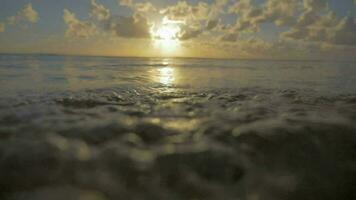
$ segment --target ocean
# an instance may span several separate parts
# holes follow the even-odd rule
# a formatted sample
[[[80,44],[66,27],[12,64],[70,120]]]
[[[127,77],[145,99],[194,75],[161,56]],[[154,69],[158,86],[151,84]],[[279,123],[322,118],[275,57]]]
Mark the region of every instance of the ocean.
[[[0,54],[0,198],[13,200],[66,199],[114,200],[118,199],[153,200],[197,199],[286,200],[315,200],[356,199],[356,62],[211,59],[183,58],[136,58]]]

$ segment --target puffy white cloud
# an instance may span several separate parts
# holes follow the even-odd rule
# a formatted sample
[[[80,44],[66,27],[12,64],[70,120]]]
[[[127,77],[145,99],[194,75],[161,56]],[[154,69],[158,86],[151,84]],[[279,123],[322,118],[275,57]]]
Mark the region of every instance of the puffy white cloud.
[[[201,34],[202,34],[204,30],[203,29],[199,29],[185,28],[186,29],[181,29],[183,30],[179,33],[178,34],[178,38],[181,40],[187,40],[192,39],[197,37]]]
[[[204,2],[198,2],[198,4],[196,5],[191,5],[189,4],[185,1],[178,1],[176,5],[173,5],[161,10],[160,13],[168,17],[169,19],[174,20],[180,20],[188,22],[195,21],[206,20],[209,15],[210,11],[210,5]]]
[[[69,36],[79,38],[89,38],[89,37],[94,35],[97,33],[97,29],[94,23],[87,21],[80,21],[80,20],[76,18],[75,14],[66,9],[64,9],[64,13],[63,18],[67,26],[66,35]]]
[[[239,14],[235,27],[236,31],[246,31],[244,30],[253,31],[259,31],[259,24],[267,22],[272,22],[279,26],[286,26],[295,23],[296,19],[296,15],[300,4],[300,0],[268,0],[262,5],[257,5],[253,4],[251,0],[240,0],[233,4],[229,9],[229,13]]]
[[[134,10],[136,10],[138,12],[155,12],[158,10],[149,2],[145,2],[143,3],[136,3],[134,6]]]
[[[132,16],[128,17],[124,16],[113,17],[111,18],[106,26],[107,30],[113,32],[116,36],[128,38],[149,38],[150,36],[151,24],[149,23],[147,18],[137,13]]]
[[[250,31],[255,32],[259,31],[259,24],[266,22],[273,22],[279,26],[285,26],[293,24],[296,21],[295,16],[298,10],[298,5],[300,5],[300,0],[267,0],[265,4],[257,5],[253,4],[252,0],[240,0],[234,2],[227,10],[228,13],[237,15],[238,17],[236,23],[225,30],[220,29],[220,40],[228,42],[235,42],[240,34],[245,31]],[[221,14],[225,14],[226,5],[230,1],[224,0],[215,0],[215,2],[211,4],[200,2],[192,5],[187,3],[187,1],[179,1],[177,4],[161,10],[161,14],[165,15],[174,20],[182,20],[186,22],[186,24],[194,24],[191,26],[200,26],[200,28],[194,28],[190,27],[182,29],[184,33],[182,38],[189,39],[196,37],[206,32],[212,31],[219,24],[218,20]],[[204,28],[204,23],[207,24]],[[225,25],[221,24],[220,27]]]
[[[322,11],[326,10],[327,6],[327,4],[325,0],[304,0],[304,11],[298,20],[298,26],[307,26],[312,24],[320,19],[321,13]]]
[[[225,14],[225,10],[227,3],[228,5],[229,0],[215,0],[214,4],[212,5],[211,6],[209,18],[212,19],[218,18],[220,14]]]
[[[0,33],[5,31],[5,24],[4,23],[0,23]]]
[[[324,9],[327,5],[327,1],[325,0],[305,0],[303,1],[304,7],[308,10],[319,10]]]
[[[228,13],[241,13],[245,11],[243,10],[247,10],[251,9],[251,0],[240,0],[238,1],[237,1],[231,6],[230,7],[228,11],[230,12]]]
[[[329,9],[326,0],[266,0],[260,3],[252,0],[240,0],[236,1],[222,0],[215,0],[210,3],[203,1],[194,2],[188,1],[178,1],[174,4],[160,10],[159,14],[166,17],[171,20],[175,20],[183,22],[180,26],[180,31],[176,36],[181,40],[188,40],[196,38],[202,35],[208,35],[226,43],[240,43],[241,35],[247,32],[252,35],[260,30],[261,23],[273,23],[277,26],[289,27],[289,29],[280,36],[283,41],[291,40],[307,42],[314,42],[344,45],[349,45],[354,44],[355,30],[354,32],[355,20],[350,18],[338,19],[335,13]],[[119,17],[111,22],[111,28],[118,36],[125,37],[148,37],[150,25],[144,16],[142,22],[134,17]],[[132,0],[119,0],[120,5],[130,7],[136,13],[140,12],[155,11],[156,7],[149,2],[141,3],[136,3]],[[226,13],[232,14],[236,16],[236,23],[228,24],[219,18]],[[244,40],[246,44],[250,44],[254,41],[254,45],[263,43],[253,40]],[[127,30],[124,29],[127,25]],[[132,34],[125,34],[127,32]]]
[[[284,26],[294,24],[296,20],[295,20],[297,12],[298,12],[298,7],[300,2],[297,0],[269,0],[266,4],[265,9],[264,7],[264,12],[262,21],[274,22],[277,26]]]
[[[228,33],[228,35],[234,34],[238,34],[242,31],[258,31],[258,24],[262,21],[263,13],[263,9],[259,6],[255,6],[252,2],[251,0],[241,0],[236,2],[228,9],[229,13],[233,13],[238,15],[238,17],[236,23],[233,28],[233,31],[235,31],[235,33]]]
[[[65,35],[80,38],[87,38],[94,35],[99,32],[98,26],[103,28],[101,31],[112,33],[114,36],[126,38],[150,38],[151,25],[148,19],[143,15],[139,13],[143,12],[147,12],[151,11],[155,9],[151,3],[135,3],[131,0],[120,0],[118,1],[120,5],[132,8],[136,12],[131,16],[113,16],[109,10],[95,0],[91,0],[91,11],[90,16],[98,21],[94,22],[88,21],[82,21],[76,18],[75,14],[66,9],[65,8],[63,18],[68,27]]]
[[[118,0],[119,5],[131,8],[135,13],[131,16],[116,16],[112,15],[110,10],[106,8],[95,0],[91,0],[91,17],[97,20],[98,27],[102,27],[104,32],[109,32],[118,37],[129,38],[150,38],[150,31],[152,26],[149,21],[144,15],[140,14],[145,12],[156,11],[156,8],[149,2],[140,3],[136,3],[132,0]],[[68,26],[67,33],[65,34],[77,37],[82,37],[86,38],[97,33],[98,31],[97,26],[93,22],[87,21],[81,21],[76,18],[75,15],[67,10],[65,10],[64,18],[66,23]]]
[[[297,40],[303,42],[311,42],[326,43],[332,45],[356,45],[356,24],[355,19],[349,17],[345,17],[338,19],[337,15],[327,7],[327,3],[323,0],[304,0],[304,12],[300,15],[298,20],[296,24],[289,30],[281,34],[282,38],[286,39]]]
[[[31,3],[28,4],[14,16],[9,17],[8,19],[8,23],[12,25],[15,24],[17,24],[22,22],[26,22],[35,23],[39,20],[38,12],[33,9]]]
[[[237,39],[242,32],[247,31],[255,32],[260,30],[260,24],[269,22],[273,22],[278,26],[283,26],[290,27],[289,30],[281,34],[281,39],[286,39],[307,42],[329,43],[335,45],[355,45],[356,35],[355,20],[349,17],[338,19],[335,13],[329,9],[326,0],[268,0],[262,4],[255,4],[250,0],[238,0],[229,8],[228,12],[235,14],[238,16],[236,24],[222,31],[222,35],[220,36],[220,40],[226,42],[237,42]]]
[[[106,20],[110,18],[111,14],[109,9],[105,8],[102,4],[99,4],[95,1],[97,0],[92,0],[91,3],[92,10],[91,11],[91,16],[96,19],[100,21]]]
[[[321,16],[317,15],[314,15],[319,19],[306,22],[304,22],[304,18],[303,15],[305,14],[300,15],[303,20],[298,20],[298,22],[291,29],[287,31],[282,34],[282,37],[287,38],[298,40],[304,40],[321,41],[326,40],[327,36],[327,32],[337,25],[338,22],[336,18],[336,14],[334,12],[330,11],[325,15]]]
[[[220,21],[215,19],[212,19],[205,22],[207,23],[203,26],[199,25],[195,26],[183,25],[181,26],[180,31],[177,35],[177,38],[181,40],[188,40],[196,38],[203,34],[213,30],[218,27]]]
[[[178,1],[176,4],[168,6],[160,10],[160,14],[166,16],[169,20],[173,20],[182,22],[180,34],[179,32],[177,37],[181,40],[188,40],[196,38],[205,33],[215,32],[221,21],[219,18],[221,14],[225,13],[226,4],[230,1],[226,0],[216,0],[209,4],[203,1],[199,1],[195,3],[187,1]]]
[[[155,12],[158,10],[153,6],[154,5],[150,2],[134,3],[133,0],[119,0],[119,5],[124,6],[131,8],[135,12]]]

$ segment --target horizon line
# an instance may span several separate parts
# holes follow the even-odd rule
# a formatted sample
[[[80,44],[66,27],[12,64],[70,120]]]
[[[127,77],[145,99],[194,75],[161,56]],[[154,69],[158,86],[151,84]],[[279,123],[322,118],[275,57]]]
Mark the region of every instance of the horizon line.
[[[356,60],[346,60],[324,59],[289,59],[263,58],[245,58],[225,57],[227,58],[221,57],[198,57],[191,56],[193,57],[183,56],[136,56],[104,55],[82,54],[73,54],[51,53],[45,53],[39,52],[29,53],[25,53],[17,52],[19,53],[5,52],[0,52],[0,55],[30,55],[45,56],[49,56],[76,57],[90,57],[123,58],[154,58],[181,59],[197,59],[218,60],[235,60],[256,61],[277,61],[304,62],[356,62]]]

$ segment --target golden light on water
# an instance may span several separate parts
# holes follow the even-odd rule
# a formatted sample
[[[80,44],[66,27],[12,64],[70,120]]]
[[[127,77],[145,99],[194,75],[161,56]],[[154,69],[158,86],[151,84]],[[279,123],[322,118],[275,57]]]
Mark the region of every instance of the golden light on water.
[[[174,83],[175,79],[175,69],[172,67],[166,67],[158,69],[158,80],[161,84],[168,85],[172,85]]]

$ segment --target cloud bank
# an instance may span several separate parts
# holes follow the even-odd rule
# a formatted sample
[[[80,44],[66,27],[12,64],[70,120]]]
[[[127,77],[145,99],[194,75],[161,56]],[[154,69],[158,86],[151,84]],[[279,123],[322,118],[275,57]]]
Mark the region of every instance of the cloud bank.
[[[356,52],[356,20],[353,14],[342,14],[338,13],[329,6],[328,0],[266,0],[262,1],[250,0],[215,0],[209,1],[203,0],[191,1],[185,0],[171,1],[160,4],[152,1],[124,0],[115,0],[119,13],[116,8],[108,7],[108,3],[102,0],[91,0],[86,3],[90,9],[87,13],[73,13],[70,8],[63,9],[63,22],[66,26],[64,35],[71,38],[83,38],[89,41],[91,37],[97,37],[113,39],[119,38],[123,39],[137,39],[151,41],[161,39],[154,36],[154,32],[166,23],[172,23],[180,29],[174,36],[187,48],[201,48],[206,47],[224,52],[229,55],[253,55],[257,54],[267,56],[284,54],[285,55],[297,55],[320,54],[324,52],[333,52],[339,54],[346,53],[351,54]],[[39,14],[29,2],[12,16],[6,18],[5,22],[0,24],[0,32],[7,31],[9,26],[33,24],[39,22]],[[350,0],[347,5],[355,6],[356,2]]]
[[[181,41],[195,41],[202,44],[231,52],[235,49],[238,53],[258,52],[268,54],[272,52],[281,53],[293,50],[292,45],[302,53],[317,49],[321,51],[334,49],[355,51],[356,46],[356,20],[349,16],[340,17],[334,11],[330,9],[326,0],[266,0],[260,4],[252,0],[240,0],[236,1],[222,0],[216,0],[210,3],[203,1],[194,2],[181,0],[163,7],[147,1],[138,3],[134,0],[118,0],[118,6],[125,7],[131,9],[131,15],[124,16],[112,14],[110,10],[95,0],[92,0],[90,17],[98,22],[97,26],[92,22],[84,22],[76,19],[74,14],[66,11],[65,21],[68,26],[67,35],[87,38],[94,35],[95,27],[102,27],[100,31],[104,33],[109,33],[113,36],[123,38],[139,38],[154,39],[151,33],[152,29],[157,23],[154,17],[175,22],[181,26],[176,36]],[[260,37],[263,24],[273,24],[276,29],[284,30],[277,34],[274,40],[267,40]],[[226,17],[234,19],[227,22]]]

